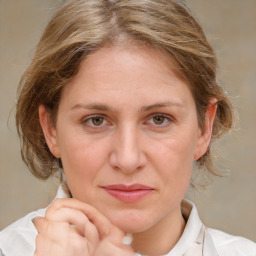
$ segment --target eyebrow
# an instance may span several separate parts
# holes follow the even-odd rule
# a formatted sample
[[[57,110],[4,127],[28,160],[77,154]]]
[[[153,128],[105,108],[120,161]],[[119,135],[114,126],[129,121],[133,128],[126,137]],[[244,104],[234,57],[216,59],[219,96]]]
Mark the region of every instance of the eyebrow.
[[[181,107],[185,106],[182,103],[174,101],[166,101],[168,102],[163,102],[157,103],[150,105],[146,106],[142,106],[139,111],[142,112],[146,112],[152,110],[152,109],[161,108],[173,106]]]
[[[82,108],[91,110],[95,110],[107,112],[114,112],[112,113],[118,112],[118,111],[111,107],[103,104],[97,104],[91,103],[93,104],[77,104],[72,107],[71,110]],[[181,107],[185,106],[182,103],[174,101],[169,101],[165,102],[161,102],[153,104],[146,106],[142,106],[139,110],[139,112],[146,112],[152,110],[152,109],[161,108],[173,106]]]
[[[71,109],[72,110],[79,108],[82,108],[92,110],[97,110],[107,112],[117,112],[114,109],[106,105],[102,104],[78,104],[74,105]]]

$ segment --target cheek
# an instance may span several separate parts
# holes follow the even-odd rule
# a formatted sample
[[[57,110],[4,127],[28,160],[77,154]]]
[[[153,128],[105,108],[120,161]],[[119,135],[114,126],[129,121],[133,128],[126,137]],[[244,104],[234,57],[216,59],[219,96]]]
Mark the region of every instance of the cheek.
[[[177,190],[182,189],[186,189],[189,184],[192,170],[194,153],[195,145],[195,140],[191,133],[190,135],[184,136],[184,133],[181,134],[177,133],[173,134],[172,138],[161,141],[154,145],[154,151],[151,152],[152,160],[153,163],[158,172],[162,177],[163,182],[165,187],[168,189],[172,186],[172,189],[177,188]]]
[[[104,146],[104,142],[91,141],[87,138],[83,138],[80,136],[70,136],[62,140],[60,144],[61,157],[63,165],[64,170],[68,184],[73,195],[75,194],[80,195],[81,191],[85,191],[85,187],[90,187],[94,185],[95,178],[100,171],[106,163],[107,153],[107,145]]]
[[[77,167],[81,166],[81,167],[85,168],[92,165],[100,164],[100,160],[104,159],[103,155],[106,154],[107,144],[106,140],[91,138],[85,134],[81,132],[77,132],[76,129],[70,129],[70,131],[66,131],[64,134],[59,133],[59,138],[58,138],[61,157],[64,162],[68,165],[72,165],[72,167]]]
[[[161,159],[157,160],[164,165],[168,168],[168,167],[178,172],[182,172],[186,166],[190,167],[193,162],[193,158],[196,144],[194,139],[192,137],[180,136],[177,134],[168,139],[166,139],[162,141],[153,147],[155,148],[154,153]]]
[[[158,181],[159,189],[159,198],[156,203],[153,209],[157,209],[164,214],[168,214],[172,211],[179,206],[184,197],[186,193],[190,183],[193,161],[193,154],[191,148],[193,147],[187,143],[188,140],[177,139],[178,134],[172,139],[166,139],[154,144],[154,149],[151,153],[151,164],[153,164],[154,174],[153,179]]]

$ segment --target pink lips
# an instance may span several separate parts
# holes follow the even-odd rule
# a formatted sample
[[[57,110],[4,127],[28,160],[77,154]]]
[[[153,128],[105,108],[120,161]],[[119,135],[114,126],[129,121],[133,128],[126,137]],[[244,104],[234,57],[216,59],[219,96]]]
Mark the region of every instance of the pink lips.
[[[135,184],[128,186],[121,184],[116,184],[114,185],[104,186],[105,191],[111,195],[112,196],[123,202],[129,203],[135,202],[141,199],[146,196],[154,190],[153,188],[143,185],[139,184]]]

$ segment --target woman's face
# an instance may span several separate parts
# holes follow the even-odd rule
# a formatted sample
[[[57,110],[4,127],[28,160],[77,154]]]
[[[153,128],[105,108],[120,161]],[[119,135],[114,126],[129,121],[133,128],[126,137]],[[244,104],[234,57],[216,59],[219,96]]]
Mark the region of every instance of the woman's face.
[[[116,46],[103,48],[88,57],[81,65],[79,72],[75,77],[63,90],[55,128],[46,129],[43,125],[49,147],[56,157],[61,157],[67,182],[73,197],[94,206],[107,216],[112,222],[125,231],[130,232],[141,232],[156,226],[180,217],[180,204],[189,185],[193,162],[206,152],[210,137],[198,127],[196,108],[194,100],[187,84],[174,73],[174,64],[167,64],[167,60],[156,50],[140,46],[129,46]],[[44,115],[44,110],[40,109],[41,121]]]

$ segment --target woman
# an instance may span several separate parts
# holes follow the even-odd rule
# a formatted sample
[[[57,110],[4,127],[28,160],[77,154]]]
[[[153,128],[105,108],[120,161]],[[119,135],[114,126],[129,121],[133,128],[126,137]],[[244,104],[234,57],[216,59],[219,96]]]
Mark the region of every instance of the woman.
[[[214,53],[207,41],[201,28],[181,1],[152,0],[148,1],[73,0],[68,2],[52,17],[39,43],[33,60],[22,78],[16,116],[18,132],[21,137],[23,159],[37,178],[46,179],[57,172],[61,173],[61,185],[55,200],[48,208],[33,212],[0,233],[0,248],[5,256],[20,255],[95,255],[188,255],[256,255],[256,245],[250,241],[207,228],[200,221],[195,206],[183,198],[191,181],[193,166],[214,173],[211,157],[210,142],[232,127],[232,108],[228,98],[216,81],[216,61]]]

